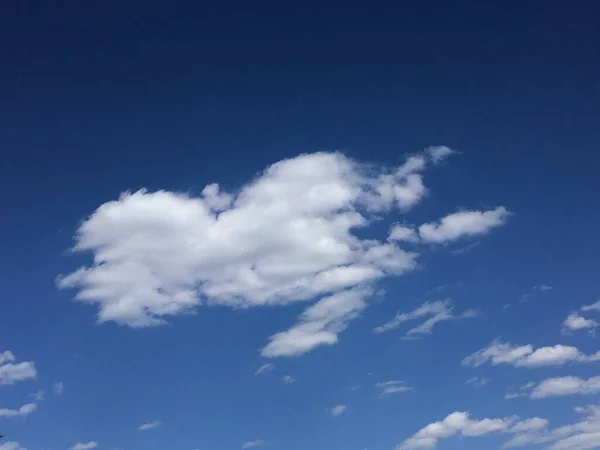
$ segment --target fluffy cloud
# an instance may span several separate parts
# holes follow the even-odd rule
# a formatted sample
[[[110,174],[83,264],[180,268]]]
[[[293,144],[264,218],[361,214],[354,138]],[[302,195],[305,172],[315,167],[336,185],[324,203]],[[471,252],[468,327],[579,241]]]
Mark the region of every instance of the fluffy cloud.
[[[593,355],[586,355],[581,352],[575,347],[570,346],[558,345],[551,347],[542,347],[534,350],[532,345],[514,346],[509,343],[503,343],[499,341],[494,341],[491,345],[478,351],[467,357],[461,362],[464,365],[477,367],[489,361],[493,365],[507,364],[517,367],[533,368],[537,367],[558,366],[573,362],[586,363],[600,360],[600,351]]]
[[[562,333],[568,334],[574,331],[578,331],[586,329],[590,331],[593,335],[594,330],[600,325],[598,321],[584,317],[579,312],[575,312],[568,315],[562,325]],[[586,305],[580,308],[580,312],[596,312],[600,311],[600,301],[589,305]]]
[[[37,374],[34,362],[28,362],[14,363],[16,360],[12,352],[6,351],[0,354],[0,385],[11,385],[24,380],[35,378]]]
[[[379,391],[378,397],[385,397],[396,394],[408,392],[414,389],[402,381],[394,380],[389,381],[376,383],[375,386]]]
[[[468,310],[458,314],[454,314],[451,300],[445,300],[443,301],[427,302],[418,308],[408,313],[399,313],[390,321],[380,326],[376,327],[373,331],[378,334],[390,331],[409,321],[417,320],[427,318],[419,325],[407,331],[406,338],[414,338],[421,335],[430,334],[435,325],[443,321],[470,318],[476,317],[477,313],[475,310]]]
[[[590,406],[574,408],[576,412],[585,416],[581,421],[575,423],[550,430],[541,421],[536,428],[522,431],[518,433],[510,440],[504,444],[505,448],[529,446],[535,444],[547,444],[547,450],[585,450],[597,448],[600,441],[600,405],[594,405]]]
[[[3,351],[5,352],[0,353],[0,365],[9,362],[14,362],[15,360],[14,354],[12,352],[8,351]]]
[[[492,229],[504,225],[510,214],[505,207],[500,206],[492,210],[484,211],[463,211],[451,214],[443,218],[437,223],[430,223],[424,224],[419,227],[419,234],[422,240],[427,242],[438,243],[453,241],[466,236],[473,236],[487,234]]]
[[[390,230],[388,240],[391,241],[417,242],[419,241],[419,237],[414,229],[408,226],[395,224]]]
[[[0,450],[27,450],[26,448],[22,446],[17,442],[13,441],[8,441],[10,442],[5,442],[4,444],[0,444]]]
[[[247,449],[256,447],[264,445],[266,443],[261,439],[255,439],[257,440],[249,441],[245,442],[242,447],[242,449]]]
[[[160,420],[156,420],[151,422],[140,425],[137,429],[140,431],[145,431],[159,427],[161,425],[161,421]]]
[[[262,365],[259,368],[255,373],[255,375],[259,375],[270,371],[274,369],[274,364],[270,363],[266,363]]]
[[[82,222],[76,233],[74,251],[93,253],[93,263],[57,279],[57,287],[77,289],[76,300],[98,306],[98,322],[112,321],[133,327],[142,327],[163,324],[170,317],[192,312],[199,305],[224,305],[237,308],[278,305],[321,299],[301,316],[298,324],[273,336],[262,352],[267,357],[300,355],[318,346],[335,344],[346,323],[359,314],[374,282],[388,276],[398,276],[417,267],[417,254],[403,250],[396,241],[381,241],[368,236],[368,226],[389,212],[406,211],[418,204],[427,193],[423,180],[423,170],[453,153],[445,147],[434,147],[410,157],[399,167],[377,167],[356,162],[339,153],[312,153],[280,161],[266,168],[264,172],[232,193],[223,192],[217,184],[207,185],[199,196],[165,191],[149,192],[145,190],[122,194],[119,199],[103,204]],[[449,219],[445,218],[435,234],[443,233]],[[338,304],[346,300],[352,305],[343,307]],[[323,311],[335,303],[335,310]]]
[[[71,450],[89,450],[98,447],[98,443],[95,441],[90,441],[86,443],[80,442],[79,442],[74,445],[69,449]]]
[[[492,419],[472,420],[467,412],[454,412],[446,417],[443,421],[432,423],[423,428],[410,438],[406,440],[397,447],[397,450],[430,449],[435,448],[439,440],[449,438],[458,435],[466,437],[478,437],[494,433],[520,433],[524,431],[545,426],[547,422],[542,419],[536,418],[519,421],[518,416]]]
[[[32,403],[21,406],[18,410],[6,409],[0,409],[0,418],[14,417],[18,416],[25,417],[37,410],[37,404]]]
[[[551,397],[574,395],[576,394],[585,395],[600,393],[600,376],[592,377],[586,380],[572,376],[558,377],[546,379],[533,387],[530,397],[536,399]]]
[[[332,407],[330,411],[331,415],[334,417],[336,417],[342,414],[346,411],[347,408],[346,405],[337,405],[333,407]]]

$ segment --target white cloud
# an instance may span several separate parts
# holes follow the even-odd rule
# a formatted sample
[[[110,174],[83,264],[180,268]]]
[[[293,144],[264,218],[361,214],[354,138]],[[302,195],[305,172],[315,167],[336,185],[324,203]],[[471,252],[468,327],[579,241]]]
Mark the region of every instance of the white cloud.
[[[338,293],[322,299],[310,307],[301,314],[299,323],[286,331],[280,332],[270,337],[270,342],[262,351],[262,355],[266,357],[297,356],[307,352],[321,345],[332,345],[338,342],[338,334],[346,328],[349,321],[357,317],[366,306],[365,298],[371,293],[367,290],[357,289]]]
[[[568,334],[574,331],[578,331],[588,329],[593,336],[595,330],[600,324],[598,321],[584,317],[579,312],[575,312],[568,315],[562,325],[562,333]],[[600,311],[600,301],[589,305],[586,305],[580,308],[580,312],[589,312]]]
[[[466,236],[473,236],[487,234],[492,229],[504,225],[510,214],[505,207],[501,206],[492,210],[484,211],[462,211],[445,216],[437,223],[428,223],[424,224],[419,227],[419,235],[423,241],[434,243],[442,243],[456,240]]]
[[[530,419],[519,422],[517,416],[508,417],[493,419],[472,420],[467,412],[454,412],[446,417],[443,421],[432,423],[423,428],[410,438],[406,440],[397,447],[397,450],[430,449],[435,448],[439,440],[449,438],[458,435],[465,437],[478,437],[494,433],[517,433],[526,429],[530,429],[541,424],[543,420],[538,418]]]
[[[0,354],[0,365],[6,363],[15,361],[15,357],[13,353],[10,351],[5,351],[1,353]]]
[[[98,443],[95,441],[90,441],[86,443],[80,442],[79,442],[74,445],[69,449],[71,450],[89,450],[98,447]]]
[[[17,417],[15,416],[25,417],[37,410],[37,404],[32,403],[21,406],[18,410],[6,409],[0,409],[0,418]]]
[[[140,431],[145,431],[156,428],[162,425],[160,420],[156,420],[151,422],[140,425],[137,429]]]
[[[415,230],[412,228],[402,225],[394,224],[390,230],[388,240],[392,241],[417,242],[420,240]]]
[[[452,154],[459,153],[445,146],[433,146],[426,149],[426,153],[427,152],[431,158],[434,164],[436,164],[442,161]]]
[[[13,353],[7,351],[1,354],[0,355],[0,381],[0,385],[11,385],[24,380],[35,378],[37,374],[34,362],[29,362],[13,363],[15,360]]]
[[[574,395],[586,395],[600,393],[600,376],[592,377],[586,380],[572,376],[557,377],[544,380],[532,388],[531,398],[536,399],[551,397]]]
[[[542,285],[536,286],[535,285],[534,290],[545,291],[550,291],[554,289],[553,287],[545,284],[540,284]]]
[[[408,392],[413,390],[413,387],[407,386],[405,382],[397,380],[391,380],[389,381],[376,383],[375,386],[379,391],[378,397],[385,397],[396,394]]]
[[[558,345],[551,347],[542,347],[535,350],[531,345],[515,346],[509,343],[503,343],[499,341],[494,341],[487,347],[480,350],[465,358],[461,363],[464,365],[477,367],[487,362],[491,362],[492,365],[506,364],[518,367],[534,368],[539,367],[558,366],[573,362],[586,363],[600,360],[600,352],[589,356],[582,353],[575,347],[570,346]]]
[[[396,242],[385,242],[368,237],[368,226],[394,210],[406,211],[420,202],[427,192],[423,182],[423,170],[448,155],[450,151],[437,148],[410,157],[401,166],[392,168],[361,164],[338,153],[305,154],[278,162],[266,168],[262,174],[233,193],[223,193],[217,184],[208,185],[200,196],[166,191],[123,193],[119,199],[101,205],[79,226],[73,251],[93,253],[93,263],[57,279],[58,288],[77,288],[76,300],[97,306],[99,323],[112,321],[134,327],[141,327],[164,324],[168,318],[190,312],[200,305],[224,305],[238,308],[279,305],[321,299],[302,315],[298,324],[273,336],[262,352],[267,357],[300,355],[319,346],[335,344],[350,320],[359,314],[374,282],[388,276],[398,276],[417,267],[417,254],[403,250]],[[350,302],[350,308],[339,305],[320,318],[310,318],[320,309],[338,300]]]
[[[577,313],[569,314],[565,320],[562,325],[562,329],[563,333],[568,333],[572,331],[577,331],[581,330],[586,329],[592,330],[600,325],[598,322],[592,319],[587,319]]]
[[[585,312],[590,311],[600,311],[600,301],[598,301],[592,304],[583,306],[581,309],[581,310]]]
[[[452,303],[450,300],[441,301],[427,302],[418,308],[408,313],[398,313],[395,318],[384,324],[373,329],[374,332],[379,334],[390,331],[409,321],[421,319],[429,317],[419,325],[407,331],[406,337],[414,337],[431,333],[435,325],[443,321],[470,318],[476,317],[477,313],[475,310],[468,310],[458,314],[454,314]]]
[[[256,447],[264,445],[265,443],[266,442],[261,439],[255,439],[257,440],[249,441],[245,442],[242,447],[242,449],[247,449]]]
[[[594,405],[592,406],[574,408],[576,412],[585,416],[580,422],[556,428],[552,430],[547,428],[547,421],[544,425],[543,419],[530,429],[520,431],[510,440],[504,444],[503,448],[519,447],[528,446],[536,444],[547,444],[547,450],[584,450],[597,448],[600,441],[600,405]]]
[[[339,416],[345,412],[347,408],[346,405],[337,405],[333,407],[332,407],[330,411],[332,416],[335,417]]]
[[[293,376],[289,375],[286,375],[282,377],[282,381],[286,384],[292,384],[296,382],[297,381]]]
[[[485,378],[473,377],[466,381],[466,383],[475,387],[482,387],[488,384],[489,383],[489,379]]]
[[[54,385],[54,391],[55,395],[62,395],[64,392],[64,384],[61,380],[60,382],[56,382]]]
[[[13,441],[9,441],[2,444],[0,444],[0,450],[27,450],[25,447],[21,446],[18,442]]]
[[[259,375],[270,371],[274,369],[274,364],[270,363],[266,363],[262,365],[261,366],[255,373],[255,375]]]

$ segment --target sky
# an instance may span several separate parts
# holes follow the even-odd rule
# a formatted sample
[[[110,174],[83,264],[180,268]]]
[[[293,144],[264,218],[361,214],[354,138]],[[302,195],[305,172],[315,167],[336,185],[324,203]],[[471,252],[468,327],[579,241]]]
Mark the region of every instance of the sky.
[[[0,15],[0,409],[0,450],[236,450],[386,450],[496,448],[575,450],[600,448],[600,349],[595,331],[600,326],[598,141],[600,10],[593,2],[504,2],[403,4],[306,3],[210,4],[123,0],[119,2],[4,2]]]

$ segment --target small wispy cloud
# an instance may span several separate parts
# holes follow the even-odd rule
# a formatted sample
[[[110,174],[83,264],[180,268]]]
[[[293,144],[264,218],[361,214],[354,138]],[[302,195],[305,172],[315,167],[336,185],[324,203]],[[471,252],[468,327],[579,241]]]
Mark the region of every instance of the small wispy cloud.
[[[488,384],[489,383],[489,379],[485,378],[473,377],[466,381],[466,383],[475,387],[482,387]]]
[[[274,369],[274,364],[270,363],[264,363],[255,373],[255,375],[259,375],[270,371]]]
[[[411,386],[407,386],[405,382],[397,380],[391,380],[389,381],[376,383],[375,386],[380,392],[378,393],[378,397],[386,397],[392,395],[408,392],[414,390]]]
[[[347,408],[346,405],[337,405],[333,407],[332,407],[330,411],[331,415],[334,417],[335,417],[339,416],[345,412]]]
[[[88,441],[90,442],[82,443],[84,442],[79,442],[73,445],[70,449],[71,450],[90,450],[95,448],[98,447],[98,443],[95,441]]]
[[[457,255],[466,253],[479,246],[481,242],[477,241],[473,243],[453,250],[450,252]]]
[[[162,425],[160,420],[156,420],[151,422],[140,425],[137,429],[140,431],[145,431],[156,428]]]
[[[296,382],[297,380],[297,379],[290,375],[286,375],[282,377],[282,381],[286,384],[291,384]]]
[[[420,307],[408,313],[397,313],[396,317],[384,324],[373,329],[373,332],[378,334],[390,331],[409,321],[417,320],[427,318],[421,324],[407,331],[405,338],[410,339],[414,339],[431,333],[436,324],[444,321],[453,320],[457,320],[476,317],[479,313],[473,309],[467,310],[458,314],[454,314],[452,303],[449,299],[443,301],[427,302]]]
[[[54,391],[55,395],[59,396],[63,394],[64,392],[64,383],[61,381],[54,383]]]
[[[37,402],[44,400],[45,396],[45,392],[44,390],[40,390],[32,393],[27,394],[29,395],[27,396]]]
[[[264,445],[265,443],[265,441],[261,439],[258,439],[254,440],[245,442],[242,446],[242,449],[248,449],[253,448]]]
[[[539,285],[533,286],[529,292],[522,294],[519,302],[522,303],[527,302],[537,296],[537,294],[545,293],[550,291],[554,289],[553,287],[545,284],[543,284]]]

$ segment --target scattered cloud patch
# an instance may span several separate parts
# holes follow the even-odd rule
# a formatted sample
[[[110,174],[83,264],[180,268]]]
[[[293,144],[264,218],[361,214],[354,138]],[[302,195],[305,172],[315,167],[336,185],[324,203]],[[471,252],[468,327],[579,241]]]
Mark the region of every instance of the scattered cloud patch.
[[[542,285],[536,286],[535,285],[534,290],[543,291],[550,291],[554,289],[553,287],[545,284],[540,284]]]
[[[266,442],[261,439],[255,439],[257,440],[249,441],[245,442],[242,446],[242,449],[246,449],[253,448],[264,445],[265,443]]]
[[[64,383],[61,381],[54,383],[54,391],[55,395],[59,396],[63,394],[64,392]]]
[[[482,387],[488,384],[489,383],[489,379],[485,378],[473,377],[466,381],[466,383],[475,387]]]
[[[511,214],[505,207],[501,206],[492,210],[484,211],[462,211],[443,217],[439,222],[428,223],[424,224],[419,227],[419,234],[421,239],[426,242],[433,243],[442,243],[454,241],[464,237],[469,237],[486,234],[494,228],[504,225]]]
[[[505,343],[498,341],[494,341],[487,347],[479,350],[466,358],[462,361],[462,365],[477,367],[489,362],[493,365],[507,364],[516,367],[534,368],[539,367],[560,366],[569,363],[586,363],[600,360],[600,351],[593,355],[586,355],[579,351],[576,347],[560,345],[556,345],[552,347],[542,347],[534,350],[533,346],[529,345],[515,346],[509,343]]]
[[[0,450],[27,450],[26,448],[20,445],[20,443],[13,441],[9,441],[2,444],[0,444]]]
[[[567,425],[552,429],[547,428],[548,422],[543,419],[538,419],[532,423],[530,428],[521,430],[514,435],[514,437],[503,445],[504,448],[525,447],[529,447],[536,444],[545,444],[547,450],[584,450],[598,448],[598,442],[600,442],[600,405],[592,405],[584,407],[579,407],[575,408],[575,412],[584,416],[582,420],[573,424]]]
[[[446,146],[433,146],[426,149],[426,152],[430,157],[435,165],[441,162],[449,156],[458,152]]]
[[[600,301],[595,303],[581,307],[579,311],[569,314],[562,324],[562,330],[563,334],[569,334],[572,332],[583,330],[588,330],[591,335],[595,335],[595,330],[600,324],[597,320],[587,318],[580,314],[580,312],[596,312],[600,311]]]
[[[270,371],[274,369],[274,364],[270,363],[265,363],[267,364],[263,364],[255,373],[255,375],[259,375]]]
[[[44,390],[41,390],[28,394],[28,397],[32,399],[37,402],[43,401],[45,397],[45,392]]]
[[[98,447],[98,443],[95,441],[90,441],[86,443],[80,442],[79,442],[74,445],[69,449],[71,450],[89,450]]]
[[[587,395],[600,393],[600,376],[592,377],[587,380],[572,376],[558,377],[547,379],[534,386],[531,392],[531,398],[538,399],[552,397],[575,395]]]
[[[9,351],[6,351],[0,354],[0,385],[12,385],[20,381],[36,378],[37,374],[36,368],[34,362],[27,362],[15,363],[16,359],[13,353]]]
[[[390,229],[388,240],[391,241],[396,241],[416,243],[420,240],[416,232],[413,228],[403,225],[396,224],[392,226],[391,231]]]
[[[330,411],[332,416],[335,417],[339,416],[345,412],[347,408],[346,405],[337,405],[333,407],[332,407]]]
[[[156,420],[151,422],[140,425],[137,429],[140,431],[145,431],[157,428],[162,425],[160,420]]]
[[[16,410],[8,409],[0,409],[0,418],[18,417],[25,417],[37,410],[37,404],[33,403],[29,403],[20,407],[20,408]]]
[[[547,422],[542,419],[537,418],[520,421],[517,416],[492,419],[489,418],[478,420],[471,419],[467,412],[454,412],[441,421],[432,423],[423,428],[410,438],[406,440],[397,447],[397,450],[430,449],[435,448],[440,440],[449,438],[459,435],[465,437],[479,437],[496,433],[508,433],[515,434],[537,427],[544,426]]]
[[[286,375],[282,377],[282,380],[284,384],[292,384],[296,382],[297,380],[293,376],[289,375]]]
[[[364,289],[355,289],[334,294],[318,301],[303,312],[297,325],[285,331],[277,333],[270,337],[270,342],[262,349],[262,356],[270,358],[285,356],[299,356],[319,346],[336,344],[338,340],[338,334],[346,328],[349,322],[359,316],[366,306],[366,297],[372,292]]]
[[[407,386],[405,382],[396,380],[391,380],[389,381],[376,383],[375,387],[379,390],[378,397],[386,397],[397,394],[408,392],[414,390],[411,386]]]
[[[478,241],[475,242],[470,244],[466,246],[458,248],[452,251],[453,254],[463,254],[468,252],[477,247],[482,243]]]
[[[423,305],[409,313],[397,313],[393,319],[386,323],[373,329],[374,333],[378,334],[390,331],[409,321],[424,319],[421,324],[407,331],[406,337],[413,338],[431,333],[436,324],[444,321],[471,318],[478,316],[477,310],[467,310],[458,314],[454,314],[452,303],[449,299],[442,301],[426,302]]]

